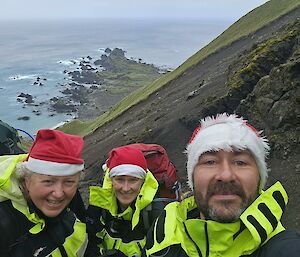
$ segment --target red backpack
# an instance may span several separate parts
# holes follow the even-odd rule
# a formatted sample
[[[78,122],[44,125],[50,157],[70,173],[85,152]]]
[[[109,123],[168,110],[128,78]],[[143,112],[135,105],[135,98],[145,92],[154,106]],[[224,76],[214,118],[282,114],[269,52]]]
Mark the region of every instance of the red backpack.
[[[148,169],[150,170],[158,182],[159,184],[159,188],[157,197],[162,198],[179,199],[180,185],[177,176],[176,172],[176,168],[169,158],[165,149],[161,145],[155,144],[148,144],[138,143],[134,144],[127,145],[140,150],[144,155],[147,162]]]

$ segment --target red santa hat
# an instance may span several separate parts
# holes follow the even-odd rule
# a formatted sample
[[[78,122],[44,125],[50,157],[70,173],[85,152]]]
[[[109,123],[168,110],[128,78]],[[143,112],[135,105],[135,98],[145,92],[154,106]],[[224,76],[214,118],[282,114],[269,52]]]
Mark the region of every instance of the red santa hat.
[[[123,146],[112,149],[110,153],[106,164],[109,169],[109,176],[111,177],[124,175],[136,177],[142,179],[146,177],[147,168],[147,164],[145,158],[143,154],[140,150],[132,148],[128,146]]]
[[[67,134],[63,132],[56,130],[46,129],[42,129],[38,131],[38,132],[35,140],[29,152],[28,159],[26,163],[26,168],[36,173],[48,175],[59,176],[67,176],[72,175],[83,170],[84,168],[84,162],[81,158],[81,153],[83,149],[84,142],[82,138],[78,136]]]
[[[186,148],[187,158],[187,169],[188,183],[191,189],[193,189],[193,171],[198,162],[199,158],[203,153],[211,151],[218,151],[222,150],[226,151],[239,150],[244,150],[248,149],[254,157],[260,173],[260,189],[262,189],[265,185],[268,174],[267,166],[265,161],[270,149],[266,138],[261,136],[261,131],[259,132],[245,121],[234,114],[230,115],[223,113],[224,114],[219,114],[215,117],[207,117],[201,121],[200,126],[196,128]]]

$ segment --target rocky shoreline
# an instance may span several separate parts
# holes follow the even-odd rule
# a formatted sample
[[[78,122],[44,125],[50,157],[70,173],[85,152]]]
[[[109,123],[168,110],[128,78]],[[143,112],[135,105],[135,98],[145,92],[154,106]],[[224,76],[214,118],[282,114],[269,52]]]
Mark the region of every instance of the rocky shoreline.
[[[47,101],[37,103],[32,94],[22,93],[17,96],[17,101],[23,103],[25,107],[33,106],[33,115],[41,115],[41,106],[45,105],[50,113],[49,116],[53,116],[59,113],[63,113],[79,119],[85,121],[93,119],[97,117],[107,110],[113,105],[130,93],[140,87],[150,83],[169,70],[160,69],[152,64],[147,64],[140,59],[136,60],[131,58],[129,60],[125,55],[125,51],[119,48],[112,49],[106,48],[103,55],[97,60],[90,56],[82,57],[77,67],[73,70],[66,70],[62,71],[65,75],[65,79],[67,83],[60,84],[62,96],[53,96]],[[43,78],[39,76],[33,83],[34,86],[43,87],[47,78]],[[17,119],[30,120],[30,116],[22,116]],[[74,60],[73,64],[77,64]]]

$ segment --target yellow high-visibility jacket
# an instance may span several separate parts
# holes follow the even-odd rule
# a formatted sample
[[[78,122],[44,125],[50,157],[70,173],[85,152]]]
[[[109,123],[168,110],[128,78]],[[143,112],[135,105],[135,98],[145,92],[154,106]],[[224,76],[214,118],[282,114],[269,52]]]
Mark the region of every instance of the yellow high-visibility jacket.
[[[260,247],[268,242],[272,237],[285,230],[280,221],[284,209],[288,201],[286,192],[280,183],[278,182],[261,194],[241,215],[238,221],[231,223],[221,223],[210,220],[204,220],[200,219],[199,211],[193,196],[186,199],[181,202],[176,202],[168,204],[164,211],[156,221],[147,238],[146,249],[147,256],[163,256],[167,257],[171,256],[208,257],[237,257],[252,254]]]
[[[147,231],[144,226],[142,215],[142,210],[150,204],[155,196],[158,189],[158,182],[150,171],[147,171],[146,178],[134,203],[121,213],[118,212],[117,200],[113,190],[111,180],[109,177],[109,171],[107,170],[102,187],[92,186],[90,188],[90,201],[88,210],[88,214],[90,221],[90,226],[88,223],[88,231],[90,240],[89,249],[95,247],[95,243],[98,246],[97,251],[102,254],[109,254],[118,253],[127,256],[140,256],[145,245],[145,240]]]
[[[42,257],[46,256],[59,257],[83,257],[87,246],[88,241],[86,229],[86,225],[76,218],[76,215],[68,209],[62,212],[59,217],[51,218],[44,217],[32,204],[27,203],[20,189],[15,176],[16,164],[25,160],[27,156],[26,154],[11,156],[0,156],[0,250],[0,257],[22,257],[33,256]]]

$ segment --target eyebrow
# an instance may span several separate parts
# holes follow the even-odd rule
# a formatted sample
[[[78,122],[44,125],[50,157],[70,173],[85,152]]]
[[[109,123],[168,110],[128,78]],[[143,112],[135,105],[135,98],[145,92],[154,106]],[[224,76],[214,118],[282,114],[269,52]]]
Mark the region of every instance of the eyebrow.
[[[242,150],[237,150],[233,149],[233,151],[228,151],[230,152],[237,156],[240,155],[245,154],[251,156],[252,156],[252,154],[248,149]],[[198,158],[201,158],[201,156],[208,155],[217,155],[219,151],[207,151],[209,152],[205,152]]]
[[[232,152],[236,155],[240,155],[245,154],[251,156],[252,156],[252,153],[247,149],[243,150],[237,151],[236,150]]]

